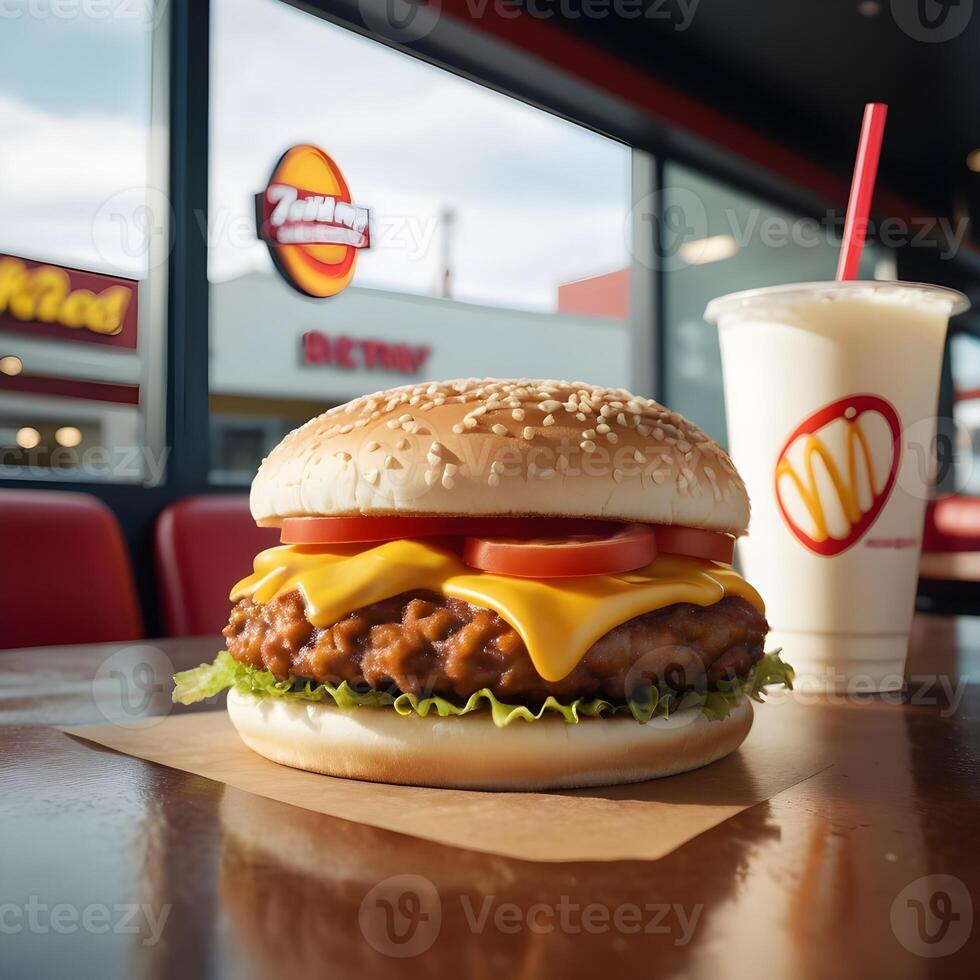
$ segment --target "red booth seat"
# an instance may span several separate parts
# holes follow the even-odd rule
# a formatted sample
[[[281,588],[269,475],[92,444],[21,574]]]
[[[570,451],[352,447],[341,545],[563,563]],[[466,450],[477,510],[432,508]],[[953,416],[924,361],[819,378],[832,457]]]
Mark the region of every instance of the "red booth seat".
[[[278,543],[279,529],[257,528],[249,512],[247,494],[224,494],[189,497],[168,506],[159,516],[155,530],[155,556],[162,616],[168,636],[218,635],[227,622],[230,609],[228,594],[234,583],[251,572],[254,554]]]
[[[949,552],[980,551],[980,498],[961,496],[954,496],[930,502],[927,509],[923,539],[923,551],[944,553]]]
[[[89,494],[61,491],[0,489],[0,648],[137,640],[142,636],[142,624],[126,546],[115,517],[105,505]]]

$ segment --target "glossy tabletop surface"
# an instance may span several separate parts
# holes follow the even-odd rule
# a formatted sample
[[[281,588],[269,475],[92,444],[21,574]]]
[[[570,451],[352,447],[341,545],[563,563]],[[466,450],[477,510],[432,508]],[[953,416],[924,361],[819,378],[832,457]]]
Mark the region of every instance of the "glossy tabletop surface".
[[[590,976],[614,970],[624,976],[868,978],[977,976],[980,956],[980,726],[980,621],[918,617],[904,697],[798,695],[761,707],[823,746],[833,764],[764,803],[751,807],[656,862],[537,864],[455,849],[261,799],[218,783],[101,749],[50,726],[111,721],[121,724],[170,710],[167,674],[211,658],[214,638],[0,652],[0,975],[5,977],[336,976]]]

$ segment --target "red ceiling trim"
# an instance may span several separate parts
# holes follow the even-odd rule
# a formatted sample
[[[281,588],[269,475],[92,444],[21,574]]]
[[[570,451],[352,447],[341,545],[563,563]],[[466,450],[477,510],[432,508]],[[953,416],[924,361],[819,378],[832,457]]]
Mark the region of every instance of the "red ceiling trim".
[[[139,385],[106,382],[98,382],[60,377],[22,374],[13,376],[0,374],[0,392],[4,391],[80,399],[127,405],[139,405]]]
[[[689,132],[717,144],[755,164],[812,191],[843,212],[848,197],[849,180],[841,177],[722,113],[657,80],[644,72],[561,30],[550,22],[507,7],[507,16],[501,16],[492,0],[480,4],[478,17],[474,0],[441,0],[441,9],[452,17],[525,51],[639,108],[658,121]],[[900,196],[881,189],[876,195],[877,211],[907,221],[923,216],[915,206]],[[854,146],[856,150],[860,119],[856,117],[854,123]]]

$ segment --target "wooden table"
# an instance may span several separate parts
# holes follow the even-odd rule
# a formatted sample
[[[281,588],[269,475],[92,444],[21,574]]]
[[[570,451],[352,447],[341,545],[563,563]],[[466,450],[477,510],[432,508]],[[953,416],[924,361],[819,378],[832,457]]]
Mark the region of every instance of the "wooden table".
[[[5,977],[390,976],[634,976],[870,978],[977,976],[980,939],[980,828],[980,627],[975,621],[920,617],[916,623],[907,703],[800,696],[766,706],[828,749],[835,764],[785,792],[730,819],[657,862],[554,865],[527,863],[458,850],[267,801],[202,778],[116,754],[65,735],[48,725],[130,719],[169,709],[167,672],[209,659],[217,644],[211,639],[0,652],[0,975]]]

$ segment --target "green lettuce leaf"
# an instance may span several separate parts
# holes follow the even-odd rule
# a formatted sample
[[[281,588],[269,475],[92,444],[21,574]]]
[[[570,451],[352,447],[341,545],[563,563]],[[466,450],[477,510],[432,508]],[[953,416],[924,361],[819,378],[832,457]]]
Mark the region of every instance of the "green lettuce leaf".
[[[779,651],[766,654],[745,678],[719,684],[718,688],[704,692],[690,691],[680,694],[670,690],[663,692],[652,686],[643,696],[618,705],[599,699],[577,699],[563,704],[550,695],[536,712],[524,705],[502,703],[488,688],[474,692],[462,706],[437,695],[425,697],[404,693],[395,695],[382,691],[357,691],[345,681],[338,685],[278,681],[271,672],[250,667],[235,660],[225,651],[221,651],[213,662],[176,674],[172,701],[187,705],[211,697],[228,688],[257,696],[316,702],[330,701],[341,709],[390,707],[403,716],[414,714],[425,717],[432,711],[441,717],[456,716],[487,709],[495,725],[502,728],[516,720],[535,721],[549,713],[558,714],[568,723],[577,723],[582,717],[595,718],[630,713],[641,725],[656,716],[665,718],[677,711],[698,706],[710,719],[721,720],[728,716],[733,705],[744,695],[761,702],[764,688],[775,683],[792,689],[793,668],[781,660]]]

